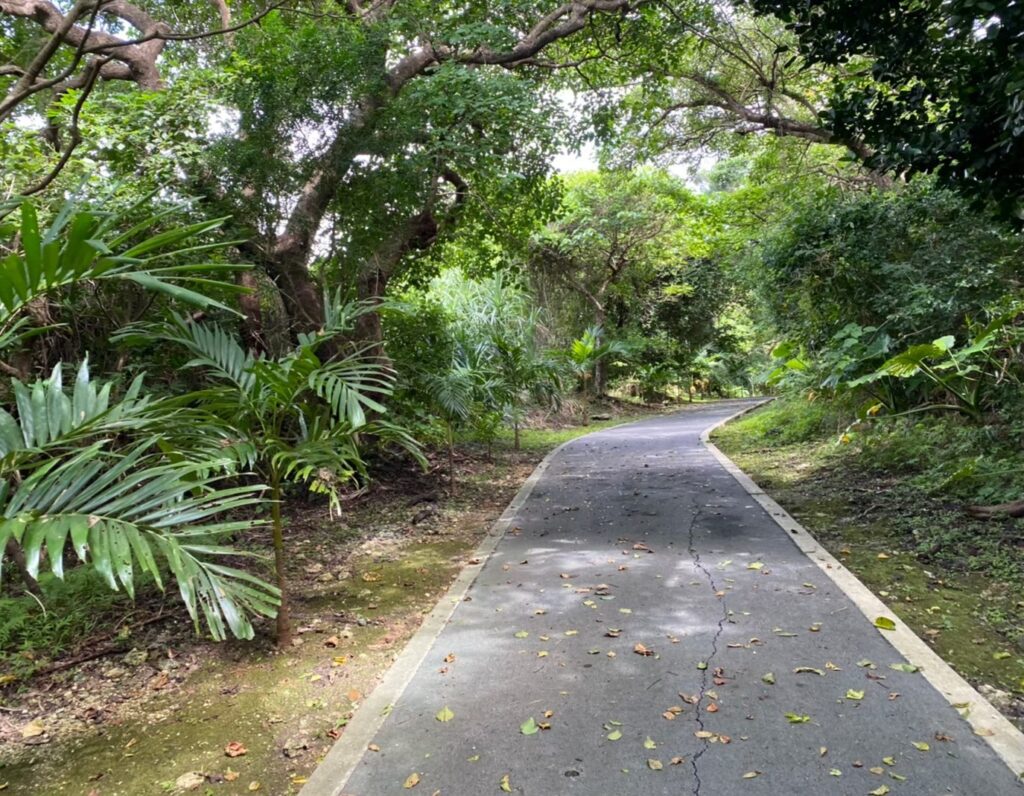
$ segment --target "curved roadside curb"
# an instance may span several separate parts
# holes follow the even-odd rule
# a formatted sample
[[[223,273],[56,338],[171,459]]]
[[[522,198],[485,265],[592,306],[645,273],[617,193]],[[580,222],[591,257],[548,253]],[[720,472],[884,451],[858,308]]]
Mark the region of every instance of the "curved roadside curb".
[[[422,663],[437,637],[447,624],[458,604],[463,601],[471,587],[555,457],[567,446],[591,434],[586,434],[562,443],[545,455],[470,557],[471,564],[467,564],[388,669],[381,680],[355,713],[341,737],[331,748],[300,791],[300,796],[340,796],[345,785],[394,705],[401,696]],[[605,431],[618,425],[599,429]]]
[[[904,623],[897,618],[895,631],[879,631],[906,660],[917,667],[927,680],[989,745],[1018,778],[1024,778],[1024,734],[996,709]],[[881,616],[891,616],[891,610],[849,570],[818,543],[815,538],[710,441],[710,436],[717,428],[769,402],[763,401],[744,409],[706,429],[700,437],[704,446],[781,528],[803,553],[849,598],[870,622]]]

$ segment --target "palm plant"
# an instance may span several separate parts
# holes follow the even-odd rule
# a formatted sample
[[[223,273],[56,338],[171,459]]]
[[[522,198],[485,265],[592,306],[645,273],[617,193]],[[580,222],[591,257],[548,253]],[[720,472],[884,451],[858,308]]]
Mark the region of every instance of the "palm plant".
[[[628,355],[630,348],[625,342],[612,340],[603,340],[603,329],[599,326],[592,326],[584,331],[583,335],[573,341],[568,351],[568,360],[580,383],[580,390],[585,400],[589,398],[592,392],[591,385],[595,384],[598,398],[601,390],[599,370],[612,357]]]
[[[512,423],[514,435],[514,450],[520,450],[520,431],[526,405],[530,402],[545,404],[557,408],[562,398],[562,371],[557,362],[537,348],[533,331],[535,324],[527,324],[528,334],[515,334],[497,329],[491,336],[490,342],[495,372],[503,388],[505,414]]]
[[[457,489],[455,477],[454,454],[456,429],[469,420],[473,414],[480,376],[470,363],[456,361],[447,371],[426,375],[426,383],[433,408],[439,415],[444,427],[449,475],[449,486],[453,496]]]
[[[142,377],[136,379],[120,400],[111,399],[112,384],[92,381],[86,363],[81,364],[70,395],[64,389],[61,365],[47,378],[28,385],[12,379],[13,413],[0,408],[0,545],[32,581],[38,576],[44,552],[56,577],[63,578],[64,549],[70,544],[81,562],[97,570],[113,590],[122,587],[133,597],[136,565],[163,589],[162,567],[156,562],[158,554],[175,580],[189,612],[196,623],[201,612],[212,635],[219,640],[229,632],[242,639],[254,636],[249,615],[272,616],[278,603],[275,589],[243,571],[216,561],[235,552],[217,543],[226,535],[252,526],[251,520],[218,520],[223,513],[249,508],[260,502],[258,487],[224,487],[194,464],[170,461],[161,454],[155,429],[173,419],[173,409],[142,394]],[[115,436],[132,440],[123,449],[114,450]]]
[[[163,221],[183,208],[174,206],[130,226],[124,231],[115,231],[139,210],[139,204],[116,214],[80,207],[69,200],[46,227],[41,227],[35,206],[27,200],[20,204],[20,224],[5,226],[0,232],[11,235],[12,249],[0,259],[0,348],[9,347],[30,332],[24,313],[47,294],[87,281],[131,283],[201,308],[217,308],[234,311],[202,292],[212,288],[222,291],[240,291],[236,285],[212,278],[216,273],[238,271],[246,266],[222,263],[195,263],[194,257],[229,245],[225,242],[203,242],[196,240],[219,227],[226,219],[215,219],[153,232]]]
[[[234,336],[219,326],[199,324],[180,317],[162,326],[142,330],[149,337],[182,346],[193,356],[187,366],[201,369],[213,385],[182,400],[196,404],[208,414],[202,437],[219,437],[222,451],[235,455],[238,466],[255,471],[269,485],[276,579],[281,598],[277,618],[278,645],[286,645],[291,637],[285,577],[285,542],[281,506],[286,484],[301,483],[330,499],[332,508],[338,508],[342,488],[366,476],[359,434],[371,435],[384,442],[395,442],[419,457],[417,443],[402,429],[379,419],[368,421],[368,412],[378,416],[387,412],[378,400],[392,391],[393,373],[387,366],[358,349],[326,362],[316,353],[325,342],[335,340],[367,307],[348,305],[331,309],[333,326],[317,334],[301,335],[295,347],[283,356],[272,358],[247,352]],[[195,428],[181,431],[194,438]],[[193,447],[187,438],[181,447]]]

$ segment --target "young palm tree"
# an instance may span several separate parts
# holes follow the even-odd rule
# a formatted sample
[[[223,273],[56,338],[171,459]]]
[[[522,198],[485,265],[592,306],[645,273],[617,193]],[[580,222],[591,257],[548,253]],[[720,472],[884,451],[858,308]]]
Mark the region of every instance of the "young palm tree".
[[[222,488],[199,464],[169,461],[160,451],[158,428],[177,422],[188,422],[165,404],[143,396],[141,378],[135,380],[121,401],[111,399],[112,384],[91,381],[86,362],[81,364],[70,395],[64,389],[60,364],[48,378],[28,385],[12,379],[13,413],[0,408],[0,546],[17,562],[23,562],[28,578],[38,577],[44,552],[54,575],[63,578],[63,552],[70,544],[80,560],[101,574],[113,590],[122,587],[133,597],[136,565],[164,588],[158,554],[178,584],[179,591],[194,622],[201,611],[212,635],[219,640],[230,630],[237,638],[252,638],[251,614],[273,616],[278,598],[274,588],[242,571],[215,561],[236,552],[217,543],[226,535],[252,526],[251,520],[225,521],[217,517],[259,504],[259,487]],[[113,448],[114,437],[131,440],[122,450]]]
[[[181,596],[196,623],[201,612],[213,637],[252,637],[251,614],[274,615],[278,598],[274,588],[240,570],[216,562],[233,551],[218,544],[219,539],[254,523],[217,519],[225,513],[250,508],[260,502],[259,487],[223,489],[211,474],[211,463],[168,458],[162,449],[164,430],[176,423],[187,424],[180,410],[145,396],[138,378],[119,401],[113,397],[113,384],[93,381],[83,361],[69,395],[65,389],[61,364],[46,378],[27,385],[16,379],[10,381],[11,404],[0,408],[0,555],[13,559],[30,585],[35,583],[45,555],[55,576],[63,577],[64,550],[69,544],[82,562],[100,572],[112,588],[134,592],[136,566],[162,586],[164,566],[176,580]],[[0,260],[0,349],[14,348],[42,329],[28,311],[54,293],[82,282],[118,281],[137,285],[198,307],[230,309],[199,291],[213,287],[228,292],[236,287],[210,277],[241,266],[192,263],[192,256],[226,244],[197,242],[195,238],[216,228],[223,220],[214,220],[154,233],[174,209],[150,217],[120,233],[114,230],[139,208],[112,215],[67,203],[46,228],[42,228],[32,202],[20,203],[20,223],[3,229],[13,234]]]
[[[421,458],[417,444],[404,430],[379,419],[368,421],[367,412],[383,416],[387,409],[377,400],[391,393],[394,373],[378,360],[357,349],[327,362],[318,357],[318,349],[347,330],[366,307],[351,305],[332,309],[333,326],[315,335],[301,335],[293,350],[274,358],[247,352],[233,335],[217,325],[201,324],[179,317],[163,326],[146,329],[147,336],[180,345],[193,356],[187,366],[201,369],[213,386],[183,399],[209,414],[202,434],[221,438],[223,451],[235,454],[239,466],[256,472],[269,486],[277,587],[281,596],[277,619],[277,642],[283,646],[290,641],[289,608],[286,589],[284,525],[281,510],[285,487],[290,483],[305,483],[312,491],[327,495],[337,509],[342,488],[366,476],[358,435],[367,433],[384,442],[394,442]]]
[[[600,326],[594,326],[587,329],[581,337],[573,341],[568,352],[569,364],[579,379],[580,392],[583,399],[585,412],[585,422],[589,424],[589,403],[592,392],[597,392],[601,389],[595,376],[599,367],[607,360],[616,356],[623,356],[629,353],[628,345],[620,341],[602,341],[603,331]],[[591,384],[596,386],[597,390],[592,390]],[[593,396],[599,398],[600,394]]]

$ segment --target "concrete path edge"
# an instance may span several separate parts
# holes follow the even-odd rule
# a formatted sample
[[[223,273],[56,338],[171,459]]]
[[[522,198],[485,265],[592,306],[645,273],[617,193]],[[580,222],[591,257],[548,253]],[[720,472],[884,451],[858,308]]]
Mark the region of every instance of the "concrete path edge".
[[[910,663],[918,667],[925,678],[968,722],[976,734],[983,738],[1017,777],[1024,779],[1024,734],[1019,730],[905,624],[893,616],[889,608],[848,569],[819,544],[809,532],[770,497],[745,473],[710,441],[711,434],[720,427],[768,403],[771,399],[747,407],[707,429],[701,435],[702,444],[785,532],[801,551],[810,558],[835,585],[849,597],[870,622],[881,616],[893,618],[896,624],[895,631],[877,630]]]
[[[464,598],[481,571],[487,559],[494,551],[552,461],[573,439],[560,444],[543,458],[481,542],[467,564],[385,673],[380,682],[358,708],[342,735],[330,750],[301,789],[300,796],[340,796],[348,780],[395,703],[399,699],[425,658],[435,640],[447,624],[456,607]]]

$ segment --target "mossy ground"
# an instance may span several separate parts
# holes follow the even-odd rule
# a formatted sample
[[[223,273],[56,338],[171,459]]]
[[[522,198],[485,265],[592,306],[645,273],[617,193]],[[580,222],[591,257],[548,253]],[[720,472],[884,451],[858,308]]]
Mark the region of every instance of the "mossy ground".
[[[914,473],[879,467],[869,452],[838,444],[837,424],[822,411],[784,404],[760,410],[717,431],[713,441],[882,599],[964,677],[977,686],[986,684],[1020,696],[1024,691],[1024,554],[1011,540],[1020,527],[1016,522],[977,522],[965,517],[961,505],[921,489],[914,482]],[[940,459],[944,452],[936,450],[933,458]],[[1022,725],[1020,715],[1009,716]]]
[[[491,458],[473,445],[460,452],[458,491],[451,496],[439,471],[382,480],[376,492],[350,506],[341,519],[329,517],[324,508],[293,504],[289,513],[289,567],[297,645],[277,651],[270,640],[270,623],[262,623],[257,641],[214,644],[195,638],[171,598],[161,610],[174,611],[174,618],[125,636],[118,652],[46,677],[29,678],[7,688],[0,703],[0,788],[5,795],[144,796],[176,792],[178,778],[196,771],[206,779],[195,791],[204,795],[264,793],[279,796],[296,793],[399,651],[469,559],[478,542],[546,451],[568,439],[651,413],[623,407],[614,419],[585,426],[523,430],[521,453],[510,450],[510,438],[497,441]],[[131,649],[146,649],[148,661],[139,667],[124,666],[120,659]],[[267,552],[268,540],[262,531],[240,541],[256,552]],[[31,720],[43,723],[46,733],[26,743],[21,731]],[[64,657],[82,653],[73,643],[76,628],[63,628]],[[245,746],[246,754],[230,759],[224,750],[231,741]],[[123,599],[109,603],[103,595],[95,603],[121,611]],[[158,593],[146,593],[138,601],[160,603]],[[48,657],[44,649],[33,649],[33,662]],[[123,671],[115,680],[106,676],[112,667]],[[19,658],[17,650],[7,649],[8,662]],[[18,643],[32,646],[31,635]]]

